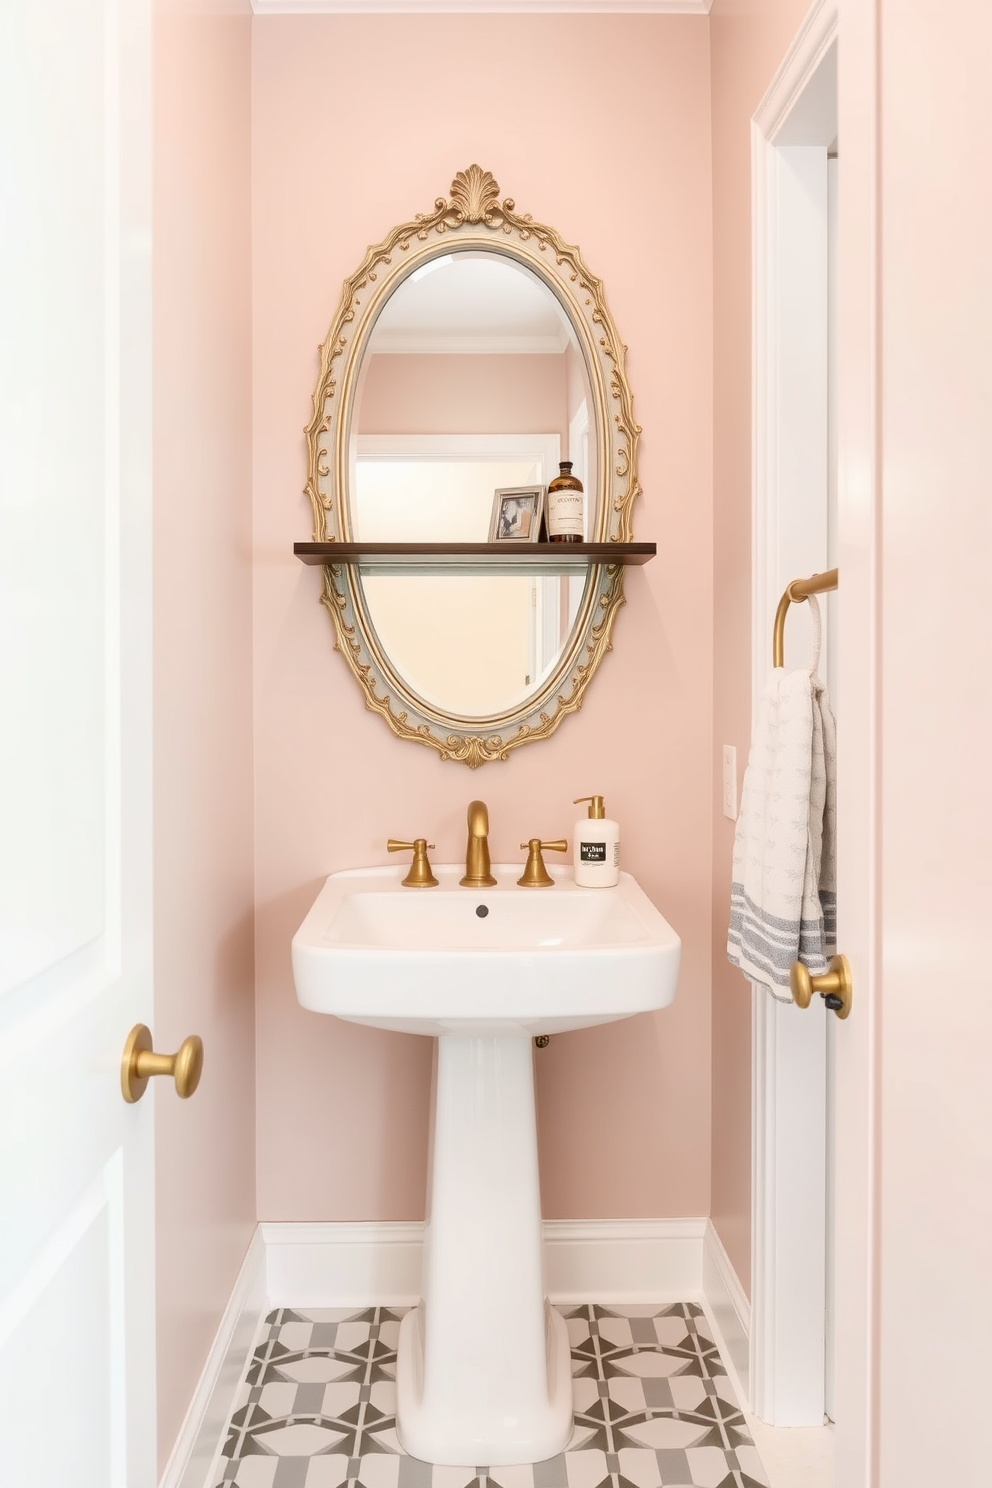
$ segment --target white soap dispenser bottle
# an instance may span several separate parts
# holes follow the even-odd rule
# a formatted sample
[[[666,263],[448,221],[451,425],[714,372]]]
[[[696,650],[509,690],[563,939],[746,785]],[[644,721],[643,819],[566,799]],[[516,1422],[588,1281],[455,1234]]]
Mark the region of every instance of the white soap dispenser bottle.
[[[574,838],[574,880],[577,885],[588,887],[610,887],[618,884],[620,869],[619,823],[605,816],[603,795],[575,799],[574,804],[589,801],[588,815],[576,823]]]

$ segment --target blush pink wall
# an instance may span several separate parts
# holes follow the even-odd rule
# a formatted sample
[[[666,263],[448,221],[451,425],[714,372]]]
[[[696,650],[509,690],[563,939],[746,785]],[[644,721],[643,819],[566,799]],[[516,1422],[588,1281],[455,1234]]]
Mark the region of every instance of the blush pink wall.
[[[219,15],[200,5],[157,3],[154,12],[154,669],[155,1048],[170,1051],[194,1031],[205,1041],[204,1074],[195,1096],[181,1103],[164,1080],[155,1081],[146,1097],[156,1101],[157,1378],[160,1458],[165,1461],[178,1432],[238,1273],[255,1221],[253,1150],[254,1113],[251,643],[250,374],[251,346],[249,176],[250,11],[246,5]]]
[[[325,875],[343,866],[385,862],[385,837],[430,834],[441,862],[464,852],[466,802],[478,794],[489,803],[493,859],[515,861],[523,837],[567,835],[577,814],[572,797],[601,790],[622,827],[624,860],[679,931],[685,948],[678,1000],[665,1013],[555,1038],[539,1060],[539,1116],[545,1212],[550,1217],[705,1215],[709,1211],[712,736],[711,416],[712,268],[708,20],[702,16],[390,16],[256,17],[253,28],[254,464],[258,1216],[266,1220],[419,1218],[423,1213],[431,1043],[356,1027],[301,1011],[293,994],[289,942]],[[317,370],[317,348],[336,309],[343,279],[394,223],[429,208],[458,170],[475,161],[490,169],[520,209],[556,226],[603,279],[623,338],[642,436],[637,536],[658,540],[659,557],[630,575],[615,640],[583,707],[552,739],[475,773],[394,738],[365,708],[318,602],[319,576],[292,557],[292,541],[310,536],[302,431]]]
[[[721,745],[736,745],[739,776],[743,774],[750,739],[751,368],[751,208],[750,121],[808,8],[808,0],[715,0],[710,16],[713,149],[713,313],[714,317],[713,530],[713,590],[714,602],[712,799],[721,801]],[[712,1079],[713,1085],[712,1218],[743,1287],[749,1288],[751,1252],[751,995],[748,985],[726,958],[734,823],[717,809],[712,816]]]
[[[406,433],[559,433],[567,444],[567,367],[565,355],[417,355],[393,354],[373,356],[361,390],[359,432],[373,434]]]

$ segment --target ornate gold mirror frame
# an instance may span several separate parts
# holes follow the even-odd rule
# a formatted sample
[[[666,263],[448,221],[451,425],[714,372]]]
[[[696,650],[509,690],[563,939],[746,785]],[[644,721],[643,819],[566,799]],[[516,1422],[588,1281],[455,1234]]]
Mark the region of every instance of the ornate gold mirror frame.
[[[437,198],[433,211],[394,228],[344,284],[340,305],[320,350],[320,368],[307,427],[308,473],[306,492],[313,508],[313,542],[351,541],[348,483],[350,433],[362,360],[379,312],[402,280],[432,258],[459,250],[486,251],[512,258],[536,273],[564,307],[582,351],[592,391],[598,467],[588,493],[597,516],[593,542],[631,542],[633,505],[640,492],[636,469],[637,426],[624,365],[626,351],[607,307],[602,282],[589,273],[577,248],[566,245],[554,229],[517,213],[512,198],[501,199],[493,175],[474,164],[452,181],[450,200]],[[382,650],[370,620],[356,564],[331,562],[324,567],[322,601],[333,619],[337,645],[362,688],[368,709],[379,714],[398,737],[426,745],[471,767],[507,757],[510,749],[551,736],[566,715],[580,708],[586,687],[611,644],[610,633],[623,599],[623,566],[607,562],[590,565],[584,596],[569,640],[546,683],[514,710],[484,718],[464,718],[436,711],[406,685]]]

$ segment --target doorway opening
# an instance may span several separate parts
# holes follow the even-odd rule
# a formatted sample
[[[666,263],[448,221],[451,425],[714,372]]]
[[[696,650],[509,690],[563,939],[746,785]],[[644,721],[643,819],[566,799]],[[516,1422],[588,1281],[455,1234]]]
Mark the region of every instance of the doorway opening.
[[[771,618],[788,582],[834,566],[831,484],[837,481],[831,398],[831,175],[836,179],[837,129],[837,4],[831,0],[813,7],[752,121],[754,325],[754,421],[752,615],[752,696],[757,699],[770,664]],[[803,1013],[758,991],[752,994],[752,1253],[751,1406],[758,1418],[776,1426],[819,1427],[832,1409],[831,1253],[830,1072],[828,1021],[819,1005]],[[786,661],[798,666],[811,653],[809,607],[799,606],[790,616]],[[834,681],[828,625],[821,672]]]

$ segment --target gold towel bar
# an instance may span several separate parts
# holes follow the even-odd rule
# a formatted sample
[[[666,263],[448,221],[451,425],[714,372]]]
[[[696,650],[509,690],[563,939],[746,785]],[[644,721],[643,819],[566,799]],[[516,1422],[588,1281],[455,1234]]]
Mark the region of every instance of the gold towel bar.
[[[805,601],[810,595],[838,589],[838,569],[834,568],[806,579],[793,580],[787,587],[779,603],[776,613],[773,631],[773,667],[780,667],[784,666],[784,636],[785,620],[791,604]]]

